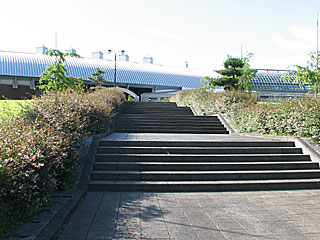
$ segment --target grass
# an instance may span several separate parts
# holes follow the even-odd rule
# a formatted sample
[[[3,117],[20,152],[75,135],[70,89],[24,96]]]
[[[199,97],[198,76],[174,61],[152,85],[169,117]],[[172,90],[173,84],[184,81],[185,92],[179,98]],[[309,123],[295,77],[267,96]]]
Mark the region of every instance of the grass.
[[[0,100],[0,115],[18,115],[23,109],[26,106],[32,101],[30,100]]]
[[[267,105],[279,105],[282,103],[280,102],[257,102],[257,104],[259,104],[264,105],[262,104]]]

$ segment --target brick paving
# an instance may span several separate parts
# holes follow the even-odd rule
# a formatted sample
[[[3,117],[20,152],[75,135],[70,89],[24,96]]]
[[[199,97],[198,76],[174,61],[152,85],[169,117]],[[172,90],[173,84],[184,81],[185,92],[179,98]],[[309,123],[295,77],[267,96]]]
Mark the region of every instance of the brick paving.
[[[153,193],[131,192],[89,192],[83,200],[61,233],[58,239],[89,239],[184,239],[261,239],[320,240],[320,190],[300,190],[298,191],[237,192],[207,193]]]

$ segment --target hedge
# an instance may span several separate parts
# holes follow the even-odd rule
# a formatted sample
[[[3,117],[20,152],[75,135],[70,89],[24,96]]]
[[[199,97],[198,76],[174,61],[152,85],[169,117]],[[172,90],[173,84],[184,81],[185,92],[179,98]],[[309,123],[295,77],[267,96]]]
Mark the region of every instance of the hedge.
[[[125,95],[118,90],[110,89],[98,89],[94,92],[82,93],[49,93],[33,100],[31,104],[18,116],[0,118],[0,238],[5,235],[15,221],[24,221],[38,211],[40,207],[49,201],[54,191],[66,188],[72,176],[73,170],[77,163],[81,144],[88,135],[99,129],[105,129],[114,112],[125,99]]]
[[[209,115],[220,113],[227,115],[239,129],[242,132],[252,132],[264,134],[292,135],[294,136],[309,137],[313,139],[317,142],[320,142],[320,101],[311,97],[291,99],[290,101],[277,104],[258,104],[254,95],[243,91],[227,91],[223,93],[219,93],[215,94],[204,89],[198,89],[194,90],[184,90],[179,92],[169,100],[176,101],[179,105],[192,106],[202,115],[204,114]]]
[[[309,137],[318,142],[320,142],[320,102],[312,97],[308,98],[293,99],[290,101],[275,105],[257,104],[249,107],[240,111],[236,110],[229,115],[232,119],[239,127],[242,132],[256,132],[264,134],[272,134],[289,135],[305,137]]]
[[[239,91],[231,90],[226,92],[218,93],[213,93],[203,88],[202,89],[186,90],[180,91],[172,97],[171,96],[170,101],[178,102],[178,105],[188,106],[192,106],[200,115],[210,115],[220,113],[224,114],[231,112],[235,109],[244,108],[251,105],[256,103],[257,99],[256,96],[253,95],[244,91]]]

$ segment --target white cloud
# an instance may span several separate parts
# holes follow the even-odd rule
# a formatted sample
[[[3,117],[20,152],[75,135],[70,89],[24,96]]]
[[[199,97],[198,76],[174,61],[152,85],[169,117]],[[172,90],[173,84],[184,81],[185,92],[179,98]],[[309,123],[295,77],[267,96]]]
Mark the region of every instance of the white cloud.
[[[313,50],[315,48],[316,40],[316,36],[315,29],[311,28],[305,28],[307,27],[302,28],[296,27],[290,27],[286,33],[280,33],[282,34],[277,33],[273,34],[272,37],[273,42],[279,46],[279,47],[284,48],[289,50],[300,51],[308,52]]]

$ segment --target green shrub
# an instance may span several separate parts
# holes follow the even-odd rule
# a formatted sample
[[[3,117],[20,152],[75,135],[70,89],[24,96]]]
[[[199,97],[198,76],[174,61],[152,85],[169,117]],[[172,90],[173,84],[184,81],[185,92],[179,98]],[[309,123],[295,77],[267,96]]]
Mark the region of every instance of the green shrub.
[[[214,94],[203,89],[198,89],[194,90],[188,90],[180,91],[169,100],[176,101],[179,105],[192,106],[196,109],[199,114],[203,114],[210,115],[220,113],[226,114],[238,127],[241,132],[252,132],[264,134],[292,135],[294,136],[309,137],[313,139],[317,142],[320,142],[320,101],[313,98],[294,99],[288,102],[284,102],[276,104],[257,104],[255,96],[242,91],[227,91],[223,93]]]
[[[44,204],[49,201],[54,190],[66,188],[72,175],[73,169],[76,165],[79,154],[79,149],[85,137],[100,128],[105,128],[113,113],[125,99],[124,94],[117,90],[109,89],[99,89],[90,93],[69,93],[63,92],[55,93],[51,92],[33,101],[21,115],[3,118],[0,122],[0,212],[1,219],[0,224],[0,236],[5,233],[14,222],[24,220],[33,214]]]
[[[162,99],[161,98],[161,102],[169,102],[169,101],[168,97],[166,97]]]
[[[178,105],[191,106],[195,108],[197,112],[201,115],[210,115],[220,113],[227,113],[231,111],[236,108],[243,108],[251,105],[252,104],[256,103],[256,97],[248,92],[236,90],[232,90],[221,93],[213,93],[204,89],[196,89],[192,90],[186,90],[180,91],[169,99],[178,103]]]
[[[268,105],[262,104],[253,105],[240,111],[234,111],[231,115],[232,120],[238,125],[241,131],[246,132],[256,132],[266,134],[295,135],[294,136],[310,137],[317,142],[320,142],[320,102],[313,98],[306,98],[302,99],[295,99],[285,103]]]
[[[133,97],[130,95],[128,95],[127,101],[129,101],[129,102],[133,101]]]

